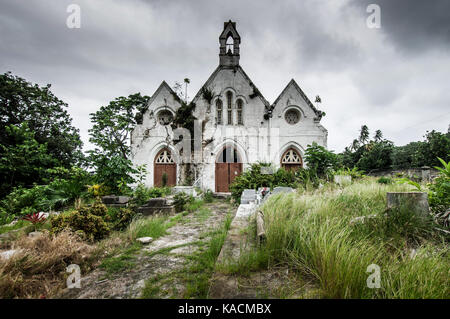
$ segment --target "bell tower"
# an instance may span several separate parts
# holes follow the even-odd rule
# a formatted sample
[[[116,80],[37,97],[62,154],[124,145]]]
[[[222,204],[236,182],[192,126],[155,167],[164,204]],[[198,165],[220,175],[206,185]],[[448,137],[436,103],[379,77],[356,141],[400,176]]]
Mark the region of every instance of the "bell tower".
[[[219,66],[238,66],[239,62],[240,54],[239,47],[241,40],[239,35],[236,29],[236,22],[229,21],[224,23],[224,29],[219,38],[220,47],[219,60]]]

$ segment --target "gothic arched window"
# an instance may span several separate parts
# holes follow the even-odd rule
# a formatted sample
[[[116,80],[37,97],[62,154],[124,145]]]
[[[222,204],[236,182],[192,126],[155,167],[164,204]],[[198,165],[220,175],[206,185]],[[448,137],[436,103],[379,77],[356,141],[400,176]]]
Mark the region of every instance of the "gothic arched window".
[[[216,103],[217,119],[217,124],[220,125],[222,124],[222,115],[223,111],[222,102],[220,99],[217,99]]]
[[[242,99],[238,99],[237,102],[237,119],[238,125],[243,125],[243,103]]]
[[[291,171],[295,171],[302,167],[303,165],[302,158],[298,151],[297,150],[293,148],[289,148],[283,155],[281,159],[281,166],[285,169]]]
[[[171,153],[170,150],[166,149],[163,149],[158,155],[155,160],[155,163],[160,164],[167,164],[174,163],[174,161]]]
[[[227,54],[231,54],[234,53],[234,40],[231,34],[230,33],[226,41],[226,52]]]
[[[227,123],[228,125],[232,125],[233,124],[232,115],[232,94],[229,90],[226,94],[227,98]]]

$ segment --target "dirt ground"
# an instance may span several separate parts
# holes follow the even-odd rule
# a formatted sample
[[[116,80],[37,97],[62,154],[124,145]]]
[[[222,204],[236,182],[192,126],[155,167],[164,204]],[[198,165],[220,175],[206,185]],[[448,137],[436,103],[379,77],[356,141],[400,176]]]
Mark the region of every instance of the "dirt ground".
[[[189,258],[203,243],[208,241],[208,232],[220,226],[224,221],[228,213],[234,214],[237,209],[224,200],[217,200],[204,206],[210,210],[209,216],[199,216],[194,213],[186,215],[172,227],[168,229],[168,234],[143,247],[135,256],[133,267],[109,276],[103,269],[98,268],[81,278],[81,288],[65,289],[57,298],[83,299],[122,298],[139,298],[145,285],[146,280],[155,281],[165,278],[170,278],[158,286],[158,290],[152,298],[182,298],[185,287],[178,276],[170,276],[183,270],[189,262]]]

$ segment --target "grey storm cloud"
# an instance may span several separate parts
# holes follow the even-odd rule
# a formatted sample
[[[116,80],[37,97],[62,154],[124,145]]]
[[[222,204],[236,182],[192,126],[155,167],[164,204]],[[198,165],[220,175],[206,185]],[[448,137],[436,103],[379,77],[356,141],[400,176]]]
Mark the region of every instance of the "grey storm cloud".
[[[191,79],[189,95],[194,96],[218,64],[218,37],[225,21],[234,20],[242,37],[241,50],[241,64],[266,98],[272,102],[293,77],[312,100],[317,93],[322,97],[323,105],[318,106],[328,114],[322,121],[329,132],[329,148],[340,151],[352,141],[362,124],[367,124],[372,130],[381,129],[386,137],[398,144],[420,139],[427,129],[446,130],[450,121],[448,102],[450,98],[447,87],[450,62],[449,1],[365,1],[350,0],[334,1],[273,1],[267,0],[249,1],[233,0],[229,1],[97,0],[0,0],[0,72],[11,71],[15,74],[42,85],[50,83],[55,94],[69,104],[69,111],[88,149],[89,114],[116,97],[138,92],[151,96],[163,79],[172,84],[187,77]],[[378,3],[381,8],[381,29],[369,29],[366,25],[367,14],[366,9],[369,3]],[[66,28],[67,6],[73,2],[81,6],[81,29]]]
[[[381,9],[381,18],[382,28],[387,36],[392,42],[397,47],[405,53],[415,53],[425,51],[432,49],[442,49],[448,51],[450,47],[450,1],[446,0],[420,1],[402,0],[353,0],[351,4],[364,12],[369,4],[373,3],[379,5]]]

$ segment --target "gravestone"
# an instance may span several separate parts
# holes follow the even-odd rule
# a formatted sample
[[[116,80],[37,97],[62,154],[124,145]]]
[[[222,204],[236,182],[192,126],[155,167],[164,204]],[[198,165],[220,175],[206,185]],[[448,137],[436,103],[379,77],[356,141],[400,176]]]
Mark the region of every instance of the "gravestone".
[[[194,186],[174,186],[172,189],[173,194],[181,193],[181,192],[186,194],[189,195],[196,197],[197,195],[197,193]]]
[[[272,194],[283,193],[289,193],[294,192],[293,188],[289,187],[284,187],[278,186],[273,189]]]
[[[252,202],[255,202],[257,198],[256,197],[256,191],[253,189],[246,189],[242,192],[241,199],[241,204],[248,204]]]
[[[164,214],[171,214],[175,213],[175,206],[173,205],[173,201],[174,200],[160,197],[158,198],[154,198],[150,199],[147,203],[137,209],[137,212],[142,214],[146,216],[150,215],[159,214],[159,213]]]
[[[130,197],[126,196],[121,196],[110,195],[106,196],[103,196],[101,199],[103,204],[110,207],[126,207],[130,199]]]
[[[334,182],[339,185],[342,186],[348,185],[351,184],[352,178],[350,175],[334,175]]]
[[[387,209],[398,208],[406,205],[417,213],[428,217],[429,213],[428,194],[425,192],[388,192],[386,196],[387,196]]]

